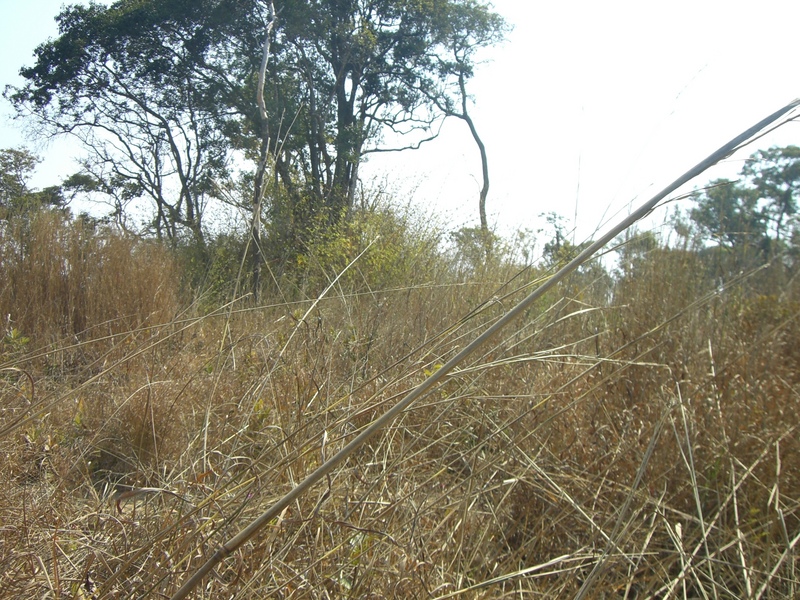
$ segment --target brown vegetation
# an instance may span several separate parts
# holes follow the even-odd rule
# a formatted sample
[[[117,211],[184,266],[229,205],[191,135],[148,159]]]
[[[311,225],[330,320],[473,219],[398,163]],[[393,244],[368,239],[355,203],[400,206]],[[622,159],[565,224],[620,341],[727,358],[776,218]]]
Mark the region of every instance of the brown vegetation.
[[[698,252],[657,247],[640,254],[613,281],[598,264],[578,273],[433,392],[213,572],[195,597],[276,598],[574,597],[597,563],[604,565],[586,597],[788,598],[796,595],[799,485],[800,296],[797,283],[782,264],[714,280]],[[212,307],[186,301],[176,261],[158,245],[128,239],[45,213],[27,227],[7,225],[0,232],[0,305],[6,328],[0,363],[0,596],[64,598],[169,597],[214,551],[502,313],[547,272],[497,260],[489,269],[459,270],[427,236],[411,230],[398,237],[368,221],[306,253],[296,287],[253,308],[246,299]],[[321,291],[380,231],[381,237],[310,312],[306,312]]]

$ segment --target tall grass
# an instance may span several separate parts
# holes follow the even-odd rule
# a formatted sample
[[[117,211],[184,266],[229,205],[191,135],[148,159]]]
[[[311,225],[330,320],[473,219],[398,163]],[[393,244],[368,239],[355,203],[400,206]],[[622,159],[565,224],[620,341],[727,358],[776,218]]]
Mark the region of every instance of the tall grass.
[[[709,279],[700,252],[656,246],[612,282],[599,264],[588,267],[540,301],[515,327],[459,370],[219,567],[195,597],[276,598],[574,597],[597,564],[603,563],[586,597],[789,598],[796,595],[800,469],[798,423],[800,296],[792,274],[769,277],[769,268]],[[4,343],[0,368],[0,566],[0,597],[166,597],[175,591],[216,549],[505,311],[547,272],[497,258],[492,268],[466,274],[411,223],[371,222],[307,250],[293,293],[275,293],[257,308],[237,300],[217,310],[179,313],[179,279],[168,254],[155,246],[79,229],[79,225],[46,217],[35,239],[49,252],[18,252],[22,237],[4,237],[1,262],[16,269],[3,283],[2,301],[20,335]],[[318,294],[379,234],[381,239],[306,313]],[[69,373],[51,366],[67,345],[74,360]]]
[[[83,219],[69,220],[59,212],[42,211],[30,219],[5,221],[0,227],[0,263],[3,269],[3,278],[0,282],[0,304],[6,327],[25,331],[41,343],[67,339],[86,340],[117,333],[136,331],[142,327],[169,321],[177,310],[179,273],[168,252],[156,244],[97,230],[95,226]]]

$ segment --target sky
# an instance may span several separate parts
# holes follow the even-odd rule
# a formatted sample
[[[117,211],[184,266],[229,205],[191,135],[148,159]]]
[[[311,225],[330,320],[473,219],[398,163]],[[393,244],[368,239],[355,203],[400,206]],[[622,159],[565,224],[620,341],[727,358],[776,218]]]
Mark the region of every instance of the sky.
[[[555,211],[563,216],[568,227],[576,226],[576,241],[582,241],[616,221],[736,135],[800,95],[800,68],[797,61],[797,28],[800,23],[800,2],[767,0],[758,2],[703,0],[656,2],[620,0],[562,0],[558,1],[495,0],[491,3],[513,28],[505,43],[480,55],[483,62],[467,89],[474,99],[470,112],[487,148],[491,184],[487,205],[490,222],[503,234],[522,227],[535,230],[542,226],[541,214]],[[360,171],[363,179],[387,184],[401,203],[407,200],[435,212],[453,227],[477,225],[481,170],[478,150],[463,121],[447,121],[440,138],[413,152],[373,155]],[[33,48],[58,32],[53,19],[64,2],[60,0],[0,0],[0,86],[19,84],[18,68],[33,63]],[[5,100],[0,100],[0,149],[24,144],[45,157],[33,183],[39,187],[55,184],[78,168],[71,159],[76,149],[65,142],[46,145],[28,140],[9,119],[11,112]],[[791,122],[695,181],[697,187],[717,176],[735,177],[746,157],[759,148],[800,143],[800,122]]]

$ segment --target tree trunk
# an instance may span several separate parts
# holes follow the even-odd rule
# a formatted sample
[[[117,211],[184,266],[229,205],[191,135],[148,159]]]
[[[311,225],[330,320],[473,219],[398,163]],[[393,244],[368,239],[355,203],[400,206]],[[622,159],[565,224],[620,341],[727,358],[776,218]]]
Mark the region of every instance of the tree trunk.
[[[459,84],[462,102],[462,113],[460,116],[467,124],[480,152],[482,169],[482,178],[483,182],[479,198],[479,211],[482,240],[487,259],[490,257],[492,249],[491,234],[489,230],[486,212],[486,200],[489,189],[489,181],[488,160],[485,146],[479,135],[472,119],[468,112],[466,91],[463,70],[459,75]]]
[[[252,290],[254,302],[258,302],[260,289],[261,267],[263,260],[261,230],[261,220],[262,204],[266,189],[265,183],[270,140],[268,118],[264,96],[264,89],[266,73],[270,51],[270,37],[277,19],[273,1],[269,1],[269,18],[263,47],[262,60],[259,72],[257,95],[257,100],[262,126],[261,153],[254,183],[253,212],[251,226],[251,241],[253,245],[252,260]]]

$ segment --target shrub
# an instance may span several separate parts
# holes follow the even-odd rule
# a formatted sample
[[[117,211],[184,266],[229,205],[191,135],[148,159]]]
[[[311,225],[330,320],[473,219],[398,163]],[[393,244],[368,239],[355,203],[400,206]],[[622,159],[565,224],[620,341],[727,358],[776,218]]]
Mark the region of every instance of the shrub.
[[[447,271],[447,261],[440,249],[441,231],[423,215],[416,214],[409,208],[402,210],[383,203],[377,205],[358,209],[349,218],[333,228],[320,224],[305,245],[305,251],[296,256],[295,275],[298,286],[305,296],[314,296],[319,293],[354,260],[364,251],[363,255],[339,280],[339,289],[354,293],[417,285],[437,279],[437,274]]]

